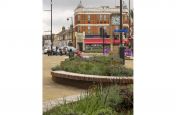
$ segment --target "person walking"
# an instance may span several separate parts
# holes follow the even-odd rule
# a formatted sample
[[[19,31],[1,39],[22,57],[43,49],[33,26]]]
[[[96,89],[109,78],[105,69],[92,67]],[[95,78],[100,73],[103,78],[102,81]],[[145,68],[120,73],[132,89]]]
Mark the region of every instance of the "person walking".
[[[69,58],[74,57],[74,53],[71,48],[69,51]]]
[[[78,57],[82,58],[81,52],[77,49],[76,54]]]

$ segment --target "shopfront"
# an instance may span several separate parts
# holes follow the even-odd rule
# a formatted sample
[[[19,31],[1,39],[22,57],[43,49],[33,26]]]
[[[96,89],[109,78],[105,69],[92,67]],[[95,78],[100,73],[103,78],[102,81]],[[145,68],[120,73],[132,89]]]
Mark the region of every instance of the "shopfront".
[[[94,52],[98,51],[96,52],[102,52],[103,48],[103,44],[105,49],[106,48],[110,49],[111,44],[115,45],[119,45],[120,43],[120,39],[112,40],[109,38],[104,39],[104,42],[102,38],[91,38],[93,39],[88,38],[86,39],[84,39],[85,49],[85,51],[96,51]],[[122,41],[123,44],[128,44],[128,39],[123,39],[123,43]]]

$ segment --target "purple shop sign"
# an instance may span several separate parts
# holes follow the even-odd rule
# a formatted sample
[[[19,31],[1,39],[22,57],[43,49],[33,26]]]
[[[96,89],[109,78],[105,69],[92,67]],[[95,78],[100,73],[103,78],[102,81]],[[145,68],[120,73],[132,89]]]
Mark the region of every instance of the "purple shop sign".
[[[105,56],[106,55],[109,54],[110,50],[109,48],[105,48],[104,51]]]
[[[130,49],[125,49],[125,56],[132,56],[132,50]]]

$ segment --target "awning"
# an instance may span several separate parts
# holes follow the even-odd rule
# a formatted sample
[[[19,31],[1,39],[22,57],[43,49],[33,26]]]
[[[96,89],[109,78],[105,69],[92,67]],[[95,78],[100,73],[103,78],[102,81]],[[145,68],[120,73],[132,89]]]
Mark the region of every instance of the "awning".
[[[94,39],[96,38],[91,39],[87,38],[89,39],[84,39],[84,43],[87,44],[103,44],[103,39],[102,38],[98,38]],[[114,44],[120,44],[120,39],[111,41],[111,39],[107,38],[104,39],[104,44],[111,44],[112,41]],[[128,43],[128,39],[123,39],[123,43]]]

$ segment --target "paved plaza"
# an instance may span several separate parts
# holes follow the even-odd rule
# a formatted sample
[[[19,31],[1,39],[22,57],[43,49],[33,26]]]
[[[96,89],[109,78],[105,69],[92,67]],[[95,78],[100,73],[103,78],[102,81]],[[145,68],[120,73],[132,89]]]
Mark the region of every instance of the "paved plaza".
[[[67,58],[69,57],[65,56],[51,56],[43,55],[43,101],[51,100],[54,99],[58,98],[72,95],[77,95],[79,94],[84,90],[76,88],[70,86],[64,85],[59,84],[54,82],[53,80],[52,82],[51,75],[51,68],[57,64],[61,64],[59,63]]]
[[[67,56],[51,56],[43,55],[43,101],[51,100],[54,99],[63,97],[73,95],[79,95],[82,91],[83,93],[83,89],[81,89],[74,87],[69,86],[56,83],[53,80],[52,82],[51,75],[51,68],[56,65],[59,64],[60,64],[60,62],[65,60],[65,59],[69,57]],[[125,66],[129,68],[133,68],[133,60],[126,60],[125,62]],[[88,56],[95,55],[93,54],[85,54],[85,53],[83,55]],[[100,55],[102,54],[97,54]]]

